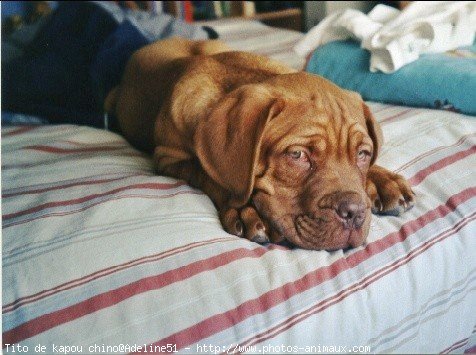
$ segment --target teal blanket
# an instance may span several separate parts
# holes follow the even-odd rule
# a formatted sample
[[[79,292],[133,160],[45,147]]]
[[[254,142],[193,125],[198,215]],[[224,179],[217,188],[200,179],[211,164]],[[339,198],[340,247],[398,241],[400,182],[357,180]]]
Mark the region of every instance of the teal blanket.
[[[453,51],[443,53],[422,55],[418,60],[405,66],[393,74],[373,73],[369,72],[369,61],[370,55],[368,51],[360,48],[359,44],[353,41],[335,41],[322,46],[315,50],[306,66],[306,71],[323,76],[344,88],[359,92],[365,100],[375,101],[410,106],[446,109],[471,115],[476,115],[476,44]]]

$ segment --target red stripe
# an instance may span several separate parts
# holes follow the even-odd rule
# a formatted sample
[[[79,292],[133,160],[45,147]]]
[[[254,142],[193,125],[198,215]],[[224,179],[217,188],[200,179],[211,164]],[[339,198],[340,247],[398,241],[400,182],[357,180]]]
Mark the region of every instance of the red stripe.
[[[39,125],[35,125],[33,126],[23,126],[19,128],[15,129],[5,133],[1,132],[3,137],[17,135],[24,133],[37,128],[41,126]]]
[[[101,270],[95,272],[86,276],[61,284],[51,289],[41,291],[35,294],[19,298],[12,302],[3,306],[2,308],[3,314],[7,313],[27,304],[38,301],[55,294],[64,291],[80,286],[92,281],[132,267],[162,260],[168,257],[188,251],[198,247],[216,243],[232,241],[234,238],[217,238],[199,242],[194,242],[159,253],[147,256]]]
[[[406,109],[396,114],[389,117],[383,119],[378,122],[381,123],[386,123],[400,117],[402,118],[402,116],[413,111],[415,111],[415,109],[411,108],[407,109]]]
[[[90,180],[78,182],[70,183],[62,185],[58,185],[50,187],[40,188],[24,191],[15,192],[2,194],[2,198],[18,196],[21,195],[36,194],[51,191],[58,190],[62,190],[71,187],[91,185],[96,185],[115,181],[122,180],[132,177],[141,176],[140,174],[135,174],[131,175],[123,176],[117,178],[113,178],[100,180]]]
[[[394,171],[396,173],[397,173],[405,169],[426,157],[442,150],[462,145],[466,140],[468,138],[476,135],[476,133],[471,133],[473,134],[468,134],[463,136],[455,143],[451,145],[443,146],[438,147],[430,150],[414,158]]]
[[[131,297],[153,290],[157,290],[173,283],[181,281],[203,272],[211,271],[235,261],[246,258],[259,258],[270,250],[260,246],[251,250],[241,248],[230,251],[171,270],[158,275],[147,277],[116,289],[94,296],[88,299],[63,309],[39,316],[3,333],[3,348],[8,344],[14,344],[58,326],[89,314],[114,305],[119,303]]]
[[[36,220],[46,218],[53,216],[63,216],[75,213],[81,212],[88,209],[106,202],[108,202],[128,198],[160,198],[160,199],[173,197],[184,194],[197,195],[201,195],[204,193],[200,191],[190,191],[180,191],[175,193],[163,195],[158,196],[154,195],[153,196],[141,194],[132,194],[125,196],[119,196],[107,199],[94,203],[88,205],[81,208],[70,211],[64,212],[54,212],[39,216],[14,222],[8,223],[3,223],[1,228],[5,229],[13,226],[22,224],[30,222]]]
[[[329,307],[339,302],[357,291],[365,289],[369,285],[392,272],[421,254],[432,246],[453,235],[463,228],[469,223],[475,220],[476,212],[470,216],[459,221],[456,225],[442,233],[441,233],[431,240],[424,243],[416,249],[393,263],[377,271],[345,289],[340,291],[333,296],[320,302],[314,306],[304,311],[294,315],[278,325],[238,345],[243,347],[247,346],[251,346],[276,336],[312,315],[323,311]]]
[[[146,183],[130,185],[123,187],[114,189],[103,193],[90,195],[83,197],[75,199],[60,201],[50,202],[37,206],[21,211],[9,214],[3,215],[3,221],[24,215],[33,213],[49,208],[61,206],[65,206],[83,203],[96,198],[114,194],[120,192],[128,190],[137,189],[163,190],[170,189],[186,185],[185,181],[177,181],[179,182],[169,184],[163,183]]]
[[[476,152],[476,145],[473,146],[466,150],[458,152],[452,155],[442,159],[432,164],[426,168],[420,171],[407,181],[413,186],[417,185],[422,182],[425,178],[436,171],[441,169],[458,161],[467,157]]]
[[[14,169],[23,169],[35,167],[40,166],[44,168],[47,165],[52,165],[56,164],[61,163],[67,160],[69,162],[71,161],[71,157],[67,156],[62,156],[61,158],[57,157],[50,159],[46,160],[42,160],[31,163],[13,164],[8,164],[2,165],[1,170]],[[117,151],[109,153],[106,158],[109,158],[117,156],[121,158],[125,156],[138,157],[145,157],[144,153],[141,153],[137,151],[133,151],[129,150],[130,151]],[[98,166],[101,166],[101,163],[98,163]]]
[[[476,195],[476,188],[470,188],[452,196],[446,203],[412,221],[408,222],[402,226],[400,230],[392,233],[366,246],[366,248],[340,259],[328,266],[317,269],[305,275],[300,279],[286,284],[276,289],[271,290],[257,298],[250,300],[227,312],[210,317],[192,326],[160,340],[153,344],[159,346],[164,344],[173,343],[180,349],[228,328],[254,315],[263,313],[294,296],[335,277],[343,271],[353,268],[373,256],[404,240],[410,235],[437,219],[442,218],[456,209],[457,205],[462,203]]]
[[[108,141],[110,142],[101,143],[101,146],[120,146],[124,148],[126,147],[130,147],[122,140],[118,140],[114,141]],[[72,145],[79,146],[92,146],[92,145],[96,146],[98,145],[90,143],[84,142],[79,142],[71,140],[60,140],[57,142],[64,142]]]
[[[77,153],[90,152],[99,152],[116,150],[126,148],[126,146],[115,147],[105,146],[99,146],[83,148],[62,148],[49,146],[37,145],[35,146],[28,146],[21,148],[24,149],[34,150],[41,151],[50,153],[63,154]]]
[[[455,350],[464,346],[468,343],[469,339],[470,338],[465,338],[455,343],[448,348],[442,351],[440,354],[445,354],[450,353],[450,352]]]
[[[382,113],[382,112],[388,110],[392,108],[399,107],[395,105],[385,104],[378,104],[381,105],[380,108],[371,110],[374,115],[378,115],[379,116],[383,114]],[[381,118],[379,117],[377,119],[377,121],[380,121]]]

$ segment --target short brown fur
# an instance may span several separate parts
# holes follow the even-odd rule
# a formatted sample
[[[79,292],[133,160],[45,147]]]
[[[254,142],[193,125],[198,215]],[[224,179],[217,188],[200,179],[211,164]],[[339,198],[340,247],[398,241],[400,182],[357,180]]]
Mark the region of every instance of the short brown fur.
[[[285,239],[298,246],[310,249],[335,249],[361,245],[367,236],[370,223],[370,211],[400,213],[413,206],[414,194],[404,178],[374,164],[383,141],[381,129],[358,94],[344,90],[318,76],[296,71],[270,59],[249,53],[232,51],[220,41],[192,41],[174,38],[152,44],[136,52],[128,63],[121,84],[112,90],[105,102],[106,111],[117,116],[120,132],[136,147],[154,154],[159,173],[185,180],[204,191],[216,205],[223,225],[228,232],[259,242],[279,242]]]

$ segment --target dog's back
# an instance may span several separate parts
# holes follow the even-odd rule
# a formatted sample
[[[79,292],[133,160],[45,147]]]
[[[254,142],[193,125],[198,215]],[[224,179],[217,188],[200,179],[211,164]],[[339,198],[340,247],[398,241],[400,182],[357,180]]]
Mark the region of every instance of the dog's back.
[[[193,117],[183,120],[175,128],[185,130],[192,129],[198,119],[196,112],[206,114],[207,109],[227,93],[242,85],[264,81],[274,75],[295,72],[290,68],[261,56],[243,52],[234,52],[221,41],[194,41],[178,38],[173,38],[153,43],[135,52],[127,64],[121,84],[110,92],[104,103],[105,111],[116,116],[118,121],[118,130],[137,148],[150,152],[154,146],[154,128],[161,112],[173,113],[178,110],[187,117],[187,112],[194,113]],[[168,131],[173,122],[168,122],[168,117],[163,117],[164,121],[159,123],[168,127],[158,128]],[[180,132],[186,136],[186,132]]]

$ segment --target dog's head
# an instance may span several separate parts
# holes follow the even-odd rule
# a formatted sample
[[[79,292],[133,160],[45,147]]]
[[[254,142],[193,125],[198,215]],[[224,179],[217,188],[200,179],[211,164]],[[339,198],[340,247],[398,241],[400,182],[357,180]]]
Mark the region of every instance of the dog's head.
[[[210,176],[231,194],[230,202],[238,207],[251,202],[265,221],[284,238],[298,246],[309,249],[339,249],[362,244],[368,233],[370,222],[370,201],[365,191],[367,171],[375,160],[382,141],[381,131],[367,107],[358,94],[343,90],[322,78],[304,73],[297,73],[278,76],[264,83],[243,86],[227,95],[215,108],[207,121],[200,124],[195,135],[195,149],[203,167]]]

